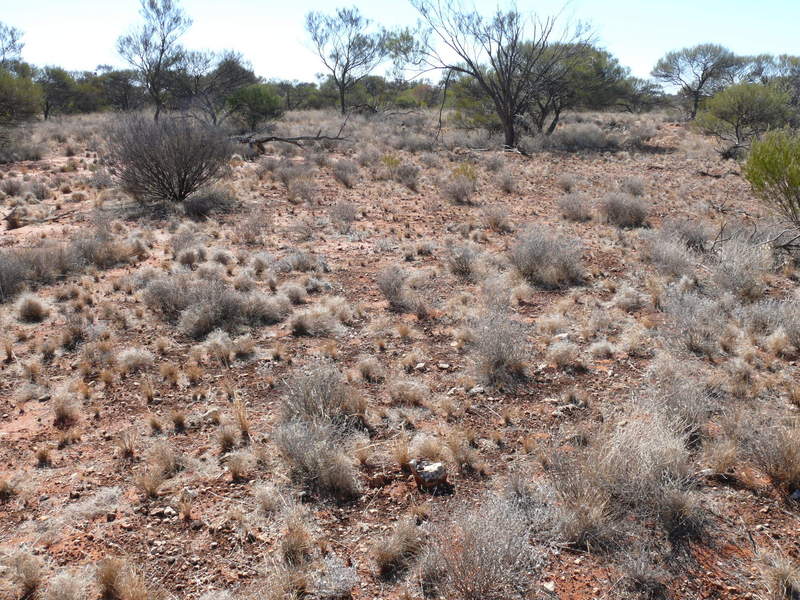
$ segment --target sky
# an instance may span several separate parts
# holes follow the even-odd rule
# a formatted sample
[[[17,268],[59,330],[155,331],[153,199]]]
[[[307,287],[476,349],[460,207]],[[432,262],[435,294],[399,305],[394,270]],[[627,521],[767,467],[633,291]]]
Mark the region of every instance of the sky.
[[[800,0],[573,0],[517,0],[516,5],[521,12],[534,11],[541,16],[560,14],[562,22],[581,20],[591,25],[598,45],[610,51],[637,76],[647,77],[653,65],[667,51],[706,42],[720,43],[739,54],[800,54],[800,36],[796,27],[800,20]],[[418,16],[407,0],[382,2],[358,0],[183,0],[179,3],[193,20],[193,25],[182,40],[187,48],[201,50],[237,50],[249,61],[257,75],[267,78],[313,81],[323,68],[311,45],[304,27],[305,14],[309,11],[331,12],[338,6],[357,6],[365,16],[386,26],[414,25]],[[92,70],[99,64],[125,66],[115,50],[116,39],[139,21],[139,0],[0,0],[0,21],[24,31],[23,59],[39,66],[54,64],[72,70]],[[499,7],[496,0],[466,0],[468,4],[487,14]]]

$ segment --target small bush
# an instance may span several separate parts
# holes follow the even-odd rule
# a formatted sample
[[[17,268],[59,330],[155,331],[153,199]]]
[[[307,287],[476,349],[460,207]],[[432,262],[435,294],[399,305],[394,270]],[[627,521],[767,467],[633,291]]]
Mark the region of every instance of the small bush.
[[[607,222],[620,228],[637,228],[645,225],[648,213],[647,207],[642,201],[627,193],[613,193],[607,195],[601,203],[601,210]]]
[[[511,172],[507,171],[503,171],[498,174],[498,184],[501,190],[508,194],[511,194],[517,191],[518,187],[517,181],[515,177]]]
[[[592,217],[591,209],[586,198],[582,194],[576,193],[570,193],[556,201],[562,215],[565,219],[576,222],[583,222],[590,221]]]
[[[374,545],[373,550],[373,555],[381,577],[390,578],[406,570],[424,547],[424,537],[411,519],[404,519],[396,524],[392,532]]]
[[[451,272],[458,277],[466,281],[474,281],[476,274],[477,264],[481,254],[480,250],[473,244],[462,244],[450,248],[447,260],[448,267]]]
[[[752,433],[752,438],[747,445],[750,453],[755,462],[772,481],[774,485],[783,489],[785,493],[790,494],[796,490],[800,489],[800,430],[796,427],[780,425],[760,428]]]
[[[620,184],[620,191],[631,195],[637,197],[643,196],[645,191],[645,181],[640,177],[626,177]]]
[[[341,233],[345,234],[349,232],[353,222],[355,221],[358,215],[358,209],[353,203],[347,202],[338,202],[329,209],[329,214],[333,222],[337,224],[337,228]]]
[[[231,193],[226,190],[215,188],[209,188],[211,189],[201,190],[186,198],[183,204],[185,213],[190,219],[201,220],[206,218],[213,214],[219,214],[231,212],[236,204],[236,199]]]
[[[48,316],[49,310],[45,304],[38,298],[32,295],[25,295],[20,300],[18,304],[18,314],[21,321],[32,323],[40,322]]]
[[[432,547],[421,559],[421,576],[424,588],[435,590],[442,597],[464,600],[479,600],[507,598],[520,594],[531,579],[530,573],[537,565],[536,555],[529,541],[529,522],[524,512],[507,499],[490,498],[480,506],[455,518],[452,522],[443,525],[434,532]]]
[[[202,187],[220,176],[231,154],[231,145],[221,130],[201,125],[192,119],[163,117],[156,122],[144,115],[125,118],[109,135],[109,147],[110,157],[119,167],[118,179],[122,187],[141,202],[183,202]]]
[[[293,480],[315,493],[344,501],[351,500],[360,496],[360,486],[355,468],[351,460],[342,452],[342,440],[341,433],[331,426],[320,423],[295,422],[279,425],[274,434],[275,442],[290,471]]]
[[[353,161],[346,159],[339,159],[334,165],[332,170],[335,178],[348,188],[352,188],[358,180],[358,165]]]
[[[620,148],[620,142],[618,138],[605,132],[597,125],[590,123],[566,124],[559,128],[552,134],[544,139],[543,148],[550,150],[557,150],[569,152],[590,151],[614,151]]]
[[[408,273],[398,266],[393,266],[387,268],[380,272],[377,278],[377,284],[380,291],[389,302],[390,308],[398,312],[406,312],[410,307],[407,285]]]
[[[409,189],[416,192],[419,191],[419,186],[420,168],[410,163],[403,163],[396,169],[395,178],[398,182],[404,185]]]
[[[468,205],[472,204],[472,200],[475,190],[475,184],[473,180],[461,175],[456,175],[451,178],[444,186],[442,190],[444,196],[453,203],[459,205]]]
[[[509,252],[509,260],[520,275],[533,284],[548,288],[557,288],[580,283],[584,277],[581,261],[581,249],[578,241],[553,235],[540,227],[533,227],[520,234]]]
[[[298,371],[286,382],[286,394],[282,397],[281,414],[284,421],[300,421],[310,423],[334,424],[346,428],[352,427],[362,419],[362,410],[353,391],[345,383],[341,373],[331,365],[320,364],[307,371]]]
[[[472,336],[472,351],[475,358],[477,371],[487,384],[498,387],[512,387],[526,379],[525,367],[528,354],[526,350],[527,345],[526,332],[521,324],[510,319],[504,314],[494,312],[477,319],[471,326]]]

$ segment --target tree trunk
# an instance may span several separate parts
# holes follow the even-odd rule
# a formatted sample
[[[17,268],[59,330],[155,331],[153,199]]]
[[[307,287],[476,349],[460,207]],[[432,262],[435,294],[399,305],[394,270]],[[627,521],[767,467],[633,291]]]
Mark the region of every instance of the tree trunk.
[[[516,147],[517,138],[515,129],[513,116],[510,118],[501,118],[504,132],[504,145],[508,150]]]
[[[340,105],[341,113],[343,115],[347,114],[346,113],[345,90],[343,86],[339,86]]]
[[[154,121],[158,121],[159,119],[160,114],[161,110],[161,106],[160,102],[156,102],[155,106]]]
[[[554,132],[556,128],[560,118],[560,110],[556,109],[552,120],[545,135],[550,136]]]
[[[699,106],[700,96],[700,92],[694,92],[693,95],[693,103],[690,118],[692,120],[694,120],[697,114]]]

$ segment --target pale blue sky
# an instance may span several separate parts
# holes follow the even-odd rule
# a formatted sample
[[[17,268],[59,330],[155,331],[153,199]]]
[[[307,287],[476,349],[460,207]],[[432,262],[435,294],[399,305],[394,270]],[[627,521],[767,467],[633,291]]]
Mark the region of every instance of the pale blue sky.
[[[655,61],[668,50],[704,42],[720,43],[741,54],[770,53],[800,54],[800,0],[638,0],[573,0],[565,6],[563,0],[517,0],[518,9],[547,15],[562,11],[565,17],[589,22],[593,27],[599,44],[612,52],[638,76],[647,76]],[[321,67],[308,42],[304,27],[304,14],[310,10],[330,11],[337,6],[356,4],[366,16],[387,25],[410,25],[416,21],[416,13],[406,0],[382,2],[319,0],[182,0],[182,6],[195,22],[184,40],[186,46],[195,49],[233,49],[242,52],[251,62],[257,74],[269,78],[312,80]],[[116,38],[138,20],[139,0],[0,0],[0,20],[24,31],[24,59],[38,65],[57,64],[71,70],[93,69],[98,64],[122,65],[114,49]],[[475,5],[482,11],[490,12],[499,4],[492,0],[476,0]]]

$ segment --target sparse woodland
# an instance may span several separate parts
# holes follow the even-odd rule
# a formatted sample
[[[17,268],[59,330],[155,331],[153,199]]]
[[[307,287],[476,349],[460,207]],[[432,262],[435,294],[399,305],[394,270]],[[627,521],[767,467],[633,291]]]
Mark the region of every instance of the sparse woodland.
[[[175,73],[189,64],[178,38],[191,22],[170,0],[144,2],[145,25],[120,39],[120,54],[130,58],[137,105],[41,112],[43,80],[23,74],[21,32],[0,25],[0,118],[4,118],[0,201],[0,598],[56,600],[434,598],[469,600],[520,598],[799,598],[798,519],[800,515],[800,294],[800,139],[797,135],[798,62],[791,57],[747,59],[710,44],[667,54],[652,75],[674,87],[665,95],[623,71],[606,105],[565,97],[525,88],[528,80],[586,90],[598,81],[579,67],[584,31],[556,44],[548,39],[549,20],[526,30],[518,14],[453,19],[455,4],[414,0],[428,32],[379,30],[354,11],[309,16],[307,28],[330,72],[329,91],[310,83],[324,107],[294,106],[284,87],[249,77],[228,54],[183,106],[152,60],[142,61],[143,35],[164,35],[159,70]],[[388,60],[432,64],[435,35],[479,36],[493,32],[495,48],[459,73],[444,63],[429,102],[401,85],[368,110],[356,106],[361,84]],[[518,86],[539,109],[511,119],[486,108],[513,46],[529,61]],[[363,34],[364,61],[347,66],[330,58],[337,18]]]

